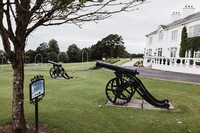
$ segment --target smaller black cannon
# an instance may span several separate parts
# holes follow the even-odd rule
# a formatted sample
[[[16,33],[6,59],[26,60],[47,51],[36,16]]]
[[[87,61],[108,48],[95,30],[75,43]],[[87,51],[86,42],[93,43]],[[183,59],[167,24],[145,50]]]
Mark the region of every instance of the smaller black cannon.
[[[116,77],[112,79],[107,83],[106,88],[106,95],[109,100],[110,101],[114,104],[118,105],[122,105],[127,103],[130,102],[130,101],[132,97],[135,93],[136,92],[146,101],[152,105],[156,107],[162,108],[166,108],[168,109],[170,105],[169,106],[169,102],[167,99],[161,100],[159,100],[152,96],[145,87],[141,81],[141,80],[136,77],[137,74],[139,74],[139,72],[137,72],[137,69],[126,67],[119,66],[111,64],[98,61],[96,62],[96,66],[99,66],[104,67],[111,70],[114,70],[115,72]]]
[[[51,77],[52,78],[56,79],[58,77],[62,77],[66,79],[71,79],[74,77],[70,77],[62,66],[61,64],[48,60],[49,63],[53,64],[53,66],[50,70],[49,72]]]

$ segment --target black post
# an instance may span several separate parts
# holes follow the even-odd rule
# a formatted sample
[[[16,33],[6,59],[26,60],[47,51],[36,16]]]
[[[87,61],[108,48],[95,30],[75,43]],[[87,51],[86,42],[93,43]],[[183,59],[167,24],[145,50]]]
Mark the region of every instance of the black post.
[[[35,102],[35,129],[36,133],[38,133],[38,99],[36,97]]]

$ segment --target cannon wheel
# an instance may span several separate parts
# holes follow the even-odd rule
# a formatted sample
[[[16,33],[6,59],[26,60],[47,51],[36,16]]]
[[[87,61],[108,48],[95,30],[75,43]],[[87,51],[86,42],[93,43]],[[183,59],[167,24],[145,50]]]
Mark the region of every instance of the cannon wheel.
[[[114,104],[118,105],[122,105],[128,103],[131,99],[135,92],[135,89],[133,87],[131,82],[129,81],[133,79],[130,76],[126,75],[122,75],[122,78],[121,79],[115,78],[111,79],[107,84],[106,89],[106,95],[109,100]],[[118,86],[117,83],[117,82],[119,82]]]
[[[56,79],[57,77],[58,76],[54,67],[52,67],[49,72],[51,77],[52,78]]]

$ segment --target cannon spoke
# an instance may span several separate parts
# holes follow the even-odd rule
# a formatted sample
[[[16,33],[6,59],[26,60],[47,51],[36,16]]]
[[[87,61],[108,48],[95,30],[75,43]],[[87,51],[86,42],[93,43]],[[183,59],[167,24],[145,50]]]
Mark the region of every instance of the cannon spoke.
[[[116,92],[116,90],[114,89],[107,89],[108,91],[112,91]]]
[[[113,101],[115,104],[116,102],[116,101],[119,95],[115,95],[115,97]]]
[[[126,93],[127,92],[130,94],[132,94],[129,90],[128,91],[126,87],[125,91],[126,89]]]

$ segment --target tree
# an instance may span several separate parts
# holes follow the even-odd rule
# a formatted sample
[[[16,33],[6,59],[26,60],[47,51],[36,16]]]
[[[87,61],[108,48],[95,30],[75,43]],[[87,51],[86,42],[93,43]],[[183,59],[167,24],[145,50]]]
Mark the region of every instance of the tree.
[[[40,44],[38,48],[37,46],[36,52],[37,54],[41,54],[43,58],[43,62],[48,62],[47,56],[48,48],[48,44],[45,42],[44,42]],[[35,57],[34,55],[33,59]]]
[[[119,57],[126,57],[128,56],[128,52],[126,51],[126,47],[122,44],[124,44],[123,39],[122,37],[116,34],[111,34],[109,35],[101,40],[102,41],[98,41],[97,44],[91,46],[90,53],[91,53],[91,57],[92,59],[96,59],[100,60],[99,59],[111,57],[111,58],[116,57],[114,58]]]
[[[26,123],[24,113],[24,52],[26,41],[29,35],[40,26],[47,26],[58,25],[66,23],[72,23],[80,26],[86,22],[91,21],[96,21],[105,19],[111,16],[111,14],[118,13],[124,11],[133,11],[135,7],[143,2],[145,0],[129,0],[125,1],[107,0],[106,1],[100,0],[41,0],[0,0],[0,31],[6,58],[9,59],[12,64],[13,72],[13,90],[12,113],[12,124],[13,132],[26,132]],[[114,5],[117,8],[109,8]],[[13,45],[13,50],[11,49],[11,45]]]
[[[123,39],[122,37],[116,34],[111,34],[109,35],[105,38],[102,39],[101,43],[105,44],[110,50],[110,57],[113,58],[114,54],[114,49],[115,51],[116,47],[120,47],[119,46],[124,44]]]
[[[57,54],[59,54],[60,50],[58,44],[59,43],[55,40],[53,39],[49,41],[48,46],[48,52],[52,52],[52,51],[56,53]]]
[[[69,59],[69,58],[65,52],[60,52],[58,56],[58,61],[61,62],[67,63]]]
[[[67,52],[68,58],[69,56],[69,61],[72,62],[77,62],[81,61],[81,52],[79,48],[78,48],[76,44],[73,44],[69,46]]]
[[[101,43],[101,41],[98,41],[97,44],[91,46],[91,58],[97,60],[95,59],[99,60],[103,58],[103,57],[106,58],[108,57],[109,49],[105,44],[106,43]]]
[[[118,57],[123,58],[127,57],[128,52],[126,51],[126,47],[123,45],[117,45],[114,51],[114,57],[117,58]]]
[[[143,58],[144,54],[131,54],[131,58]]]
[[[58,60],[58,54],[53,51],[49,52],[47,54],[47,59],[52,61],[57,62]]]
[[[36,52],[42,54],[42,52],[46,52],[48,48],[48,44],[45,42],[44,42],[40,44],[38,48],[37,46]]]
[[[179,56],[181,57],[185,57],[185,53],[187,49],[187,29],[185,25],[182,30],[181,38],[181,42],[180,47],[181,45]]]
[[[28,50],[25,54],[25,58],[28,64],[29,63],[33,63],[34,61],[34,57],[36,56],[37,52],[33,50]]]

